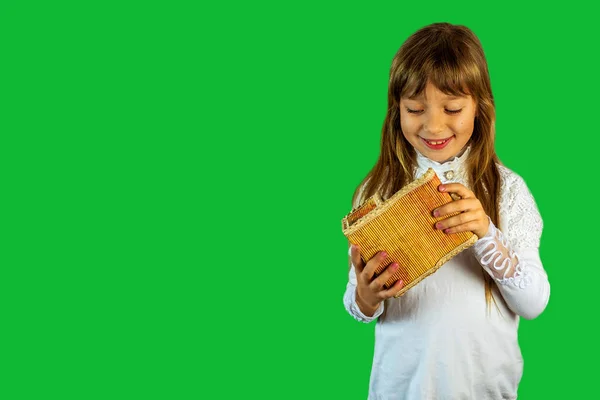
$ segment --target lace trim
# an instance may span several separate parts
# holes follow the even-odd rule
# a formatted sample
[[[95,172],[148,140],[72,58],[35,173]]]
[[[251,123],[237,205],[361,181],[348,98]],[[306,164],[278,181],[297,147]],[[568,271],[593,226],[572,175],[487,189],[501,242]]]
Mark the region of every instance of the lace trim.
[[[481,265],[490,269],[492,268],[496,271],[500,272],[504,271],[501,278],[495,278],[497,282],[503,285],[513,285],[521,289],[523,289],[532,283],[532,278],[525,263],[521,262],[519,256],[510,248],[508,239],[490,222],[490,229],[493,233],[485,236],[479,240],[481,246],[478,246],[483,254],[480,258]],[[507,276],[513,268],[513,260],[515,261],[513,276]]]
[[[514,277],[505,278],[501,280],[497,279],[498,282],[503,285],[507,285],[512,284],[520,289],[524,289],[532,283],[533,279],[529,272],[528,268],[522,267],[519,263],[516,268]]]

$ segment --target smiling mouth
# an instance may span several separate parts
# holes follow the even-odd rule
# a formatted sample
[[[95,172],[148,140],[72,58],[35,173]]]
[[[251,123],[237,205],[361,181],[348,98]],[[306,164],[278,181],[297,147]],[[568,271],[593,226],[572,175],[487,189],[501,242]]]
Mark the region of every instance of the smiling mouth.
[[[451,139],[453,137],[449,137],[451,138],[448,138],[440,140],[430,140],[422,138],[423,140],[429,144],[434,145],[440,145],[445,143]]]
[[[453,139],[453,136],[448,138],[439,140],[431,140],[425,139],[421,137],[420,138],[425,144],[429,149],[436,150],[440,150],[446,147],[449,142]]]

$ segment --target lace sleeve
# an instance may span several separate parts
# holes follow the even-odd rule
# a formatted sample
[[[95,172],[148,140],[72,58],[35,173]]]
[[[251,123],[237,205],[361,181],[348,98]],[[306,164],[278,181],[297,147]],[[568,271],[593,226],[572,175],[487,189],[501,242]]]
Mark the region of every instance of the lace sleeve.
[[[474,248],[476,257],[484,269],[499,283],[503,285],[507,285],[511,284],[522,289],[531,283],[531,280],[527,270],[524,270],[524,264],[501,231],[497,229],[490,219],[488,233],[483,237],[478,240]]]
[[[539,256],[539,247],[543,223],[534,199],[524,181],[518,175],[513,175],[511,180],[505,179],[500,206],[501,221],[506,221],[504,233],[490,221],[490,226],[487,234],[478,240],[473,247],[474,254],[481,265],[496,282],[508,306],[517,314],[529,319],[534,318],[544,310],[548,302],[550,290],[548,280]]]
[[[500,210],[501,218],[507,221],[506,228],[507,239],[515,249],[532,248],[539,248],[541,235],[543,228],[543,222],[534,199],[524,181],[521,177],[514,175],[512,181],[508,179],[505,180],[503,194],[500,201]]]

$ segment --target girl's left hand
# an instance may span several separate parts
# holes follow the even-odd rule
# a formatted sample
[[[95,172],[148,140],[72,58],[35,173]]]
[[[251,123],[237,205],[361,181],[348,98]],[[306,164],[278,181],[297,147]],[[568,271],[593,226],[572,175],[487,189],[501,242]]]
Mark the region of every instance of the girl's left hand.
[[[440,217],[460,211],[460,214],[450,217],[436,223],[435,227],[442,230],[446,233],[453,233],[469,231],[474,232],[480,239],[487,234],[489,227],[489,222],[488,217],[479,200],[475,197],[474,193],[459,183],[442,184],[437,189],[442,192],[454,193],[461,197],[458,199],[433,210],[434,217]]]

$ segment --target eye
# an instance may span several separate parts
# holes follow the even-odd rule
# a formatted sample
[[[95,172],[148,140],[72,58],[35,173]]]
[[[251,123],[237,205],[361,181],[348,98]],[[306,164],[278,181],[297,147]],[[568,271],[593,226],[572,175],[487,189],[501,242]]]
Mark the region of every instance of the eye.
[[[462,110],[463,109],[454,110],[450,110],[446,109],[446,112],[450,114],[459,114]]]
[[[414,110],[407,107],[406,106],[406,111],[411,114],[419,114],[423,112],[423,110]]]

